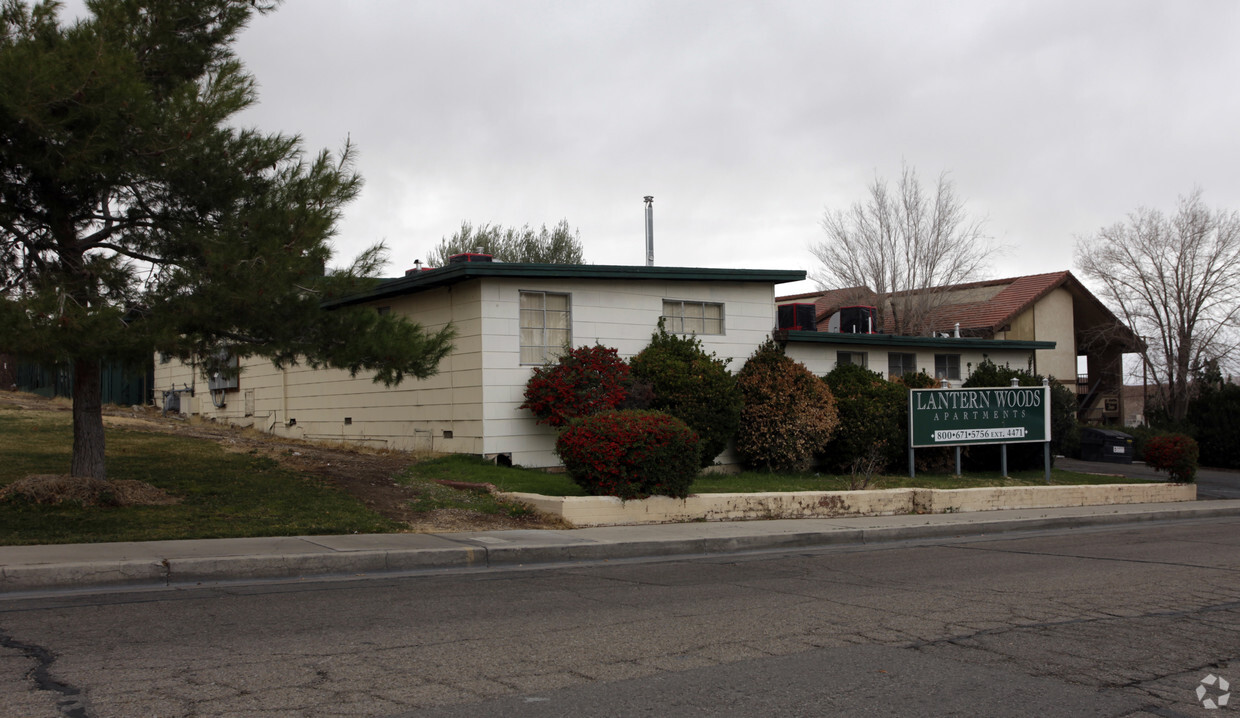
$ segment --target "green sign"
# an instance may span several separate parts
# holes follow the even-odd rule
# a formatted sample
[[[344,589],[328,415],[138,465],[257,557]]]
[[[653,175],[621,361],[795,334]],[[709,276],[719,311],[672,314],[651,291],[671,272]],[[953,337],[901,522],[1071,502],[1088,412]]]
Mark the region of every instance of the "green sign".
[[[1050,441],[1050,388],[1046,386],[1021,387],[948,389],[915,389],[910,391],[910,448],[980,444],[1044,442]]]

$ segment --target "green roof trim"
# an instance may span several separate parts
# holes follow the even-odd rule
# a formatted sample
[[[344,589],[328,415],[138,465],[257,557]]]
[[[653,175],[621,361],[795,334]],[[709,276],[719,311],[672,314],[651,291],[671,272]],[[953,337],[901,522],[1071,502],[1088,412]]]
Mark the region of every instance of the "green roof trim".
[[[919,347],[949,349],[997,349],[1020,350],[1050,350],[1055,348],[1056,341],[1041,341],[943,337],[904,336],[881,334],[857,334],[795,330],[783,330],[774,333],[775,340],[783,342],[884,346],[889,347]]]
[[[599,280],[752,282],[777,284],[804,280],[808,274],[803,270],[693,268],[654,266],[539,264],[484,262],[449,264],[445,267],[421,271],[398,278],[383,280],[371,290],[346,297],[325,302],[324,307],[339,307],[410,294],[479,278],[554,279],[595,279]]]

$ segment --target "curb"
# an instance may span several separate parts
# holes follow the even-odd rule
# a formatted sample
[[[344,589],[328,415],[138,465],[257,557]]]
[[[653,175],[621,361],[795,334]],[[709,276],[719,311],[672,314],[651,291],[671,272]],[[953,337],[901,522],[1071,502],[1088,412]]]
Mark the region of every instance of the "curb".
[[[706,556],[849,545],[865,545],[938,538],[975,536],[1013,532],[1113,526],[1117,524],[1240,516],[1240,507],[1214,509],[1176,509],[1139,513],[1100,514],[1087,516],[984,520],[955,523],[928,523],[916,526],[842,529],[720,538],[644,540],[607,544],[588,544],[552,547],[487,547],[487,567],[549,564],[678,556]]]
[[[928,515],[924,525],[857,528],[842,527],[784,533],[756,533],[725,537],[688,537],[650,538],[618,541],[581,538],[578,542],[550,545],[494,545],[468,535],[439,535],[458,546],[438,548],[350,550],[155,559],[86,561],[0,566],[0,595],[48,590],[161,588],[244,582],[362,577],[379,578],[448,570],[549,566],[606,561],[721,555],[853,545],[858,546],[925,539],[950,538],[1029,531],[1115,526],[1121,524],[1240,516],[1240,507],[1171,508],[1153,511],[1030,518],[974,518],[954,522],[942,520],[943,515]]]
[[[541,512],[560,518],[578,528],[651,525],[700,521],[736,521],[766,519],[806,519],[849,518],[919,514],[965,513],[1000,510],[1032,510],[1092,507],[1101,511],[1110,506],[1196,501],[1198,488],[1193,484],[1139,482],[1118,484],[990,487],[953,489],[909,488],[828,491],[717,493],[692,494],[683,498],[653,496],[636,500],[622,500],[613,496],[549,496],[520,492],[499,492],[498,496],[529,505]]]

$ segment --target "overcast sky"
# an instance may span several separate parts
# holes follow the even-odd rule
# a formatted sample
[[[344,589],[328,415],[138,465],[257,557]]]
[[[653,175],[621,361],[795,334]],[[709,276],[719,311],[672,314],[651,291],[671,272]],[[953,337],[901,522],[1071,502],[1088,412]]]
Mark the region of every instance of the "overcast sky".
[[[539,226],[565,219],[579,230],[589,263],[644,264],[644,195],[654,195],[656,265],[816,269],[808,247],[824,238],[819,222],[825,207],[841,208],[861,199],[874,176],[896,179],[904,160],[929,183],[946,170],[972,212],[987,218],[988,233],[1005,246],[988,273],[991,278],[1073,268],[1074,241],[1142,205],[1172,209],[1178,197],[1200,185],[1209,206],[1240,206],[1240,3],[1228,1],[980,2],[579,2],[365,0],[291,0],[274,13],[254,19],[237,52],[259,82],[261,104],[241,117],[241,124],[302,134],[309,149],[339,148],[349,136],[357,146],[366,189],[348,209],[336,244],[341,260],[382,239],[392,251],[387,275],[399,274],[464,222]],[[779,287],[780,294],[814,289],[809,282]]]

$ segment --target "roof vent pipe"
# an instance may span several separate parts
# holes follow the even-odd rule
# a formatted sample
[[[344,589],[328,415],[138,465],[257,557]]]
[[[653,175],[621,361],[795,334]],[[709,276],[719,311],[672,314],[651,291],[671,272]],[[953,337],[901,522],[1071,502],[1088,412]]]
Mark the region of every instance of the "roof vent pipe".
[[[960,324],[961,323],[957,322],[955,323],[954,336],[956,338],[960,338]]]
[[[650,267],[654,265],[653,215],[653,196],[644,196],[645,208],[646,240],[646,266]]]

